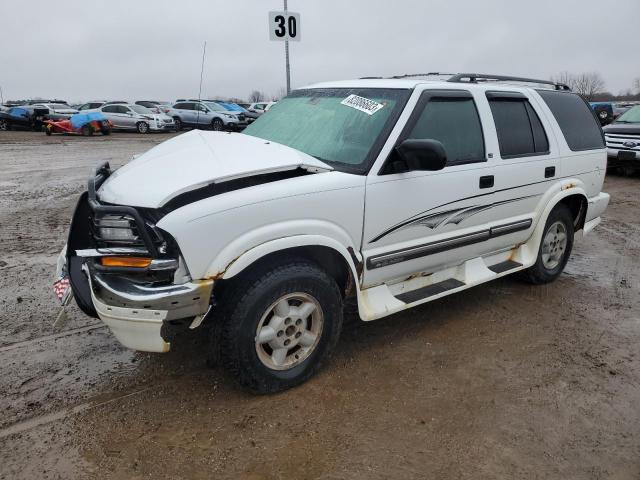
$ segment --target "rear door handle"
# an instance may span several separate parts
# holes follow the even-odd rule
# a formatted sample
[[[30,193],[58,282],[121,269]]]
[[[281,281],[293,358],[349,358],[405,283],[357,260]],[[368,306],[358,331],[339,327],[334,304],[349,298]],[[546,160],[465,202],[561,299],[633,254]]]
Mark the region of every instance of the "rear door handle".
[[[479,188],[481,189],[488,188],[492,188],[494,185],[494,178],[493,174],[488,176],[484,176],[480,177],[479,182]]]
[[[555,166],[545,167],[545,178],[550,178],[555,176]]]

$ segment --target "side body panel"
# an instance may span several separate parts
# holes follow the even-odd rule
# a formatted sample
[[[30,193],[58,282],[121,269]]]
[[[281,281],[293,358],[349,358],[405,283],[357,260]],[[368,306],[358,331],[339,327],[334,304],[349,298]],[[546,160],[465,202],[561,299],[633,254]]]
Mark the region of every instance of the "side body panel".
[[[192,278],[220,278],[233,262],[246,252],[262,244],[283,238],[305,235],[324,237],[329,242],[337,242],[346,250],[358,251],[362,232],[365,177],[338,172],[327,172],[289,179],[221,194],[183,207],[168,214],[158,223],[159,227],[169,232],[178,243]]]

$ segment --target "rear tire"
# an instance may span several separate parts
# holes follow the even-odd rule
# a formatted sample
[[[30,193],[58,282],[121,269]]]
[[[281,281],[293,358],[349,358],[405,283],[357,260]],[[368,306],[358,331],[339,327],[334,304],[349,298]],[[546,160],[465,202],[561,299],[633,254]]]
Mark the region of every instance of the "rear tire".
[[[552,282],[562,273],[570,256],[574,239],[573,215],[567,206],[563,204],[557,204],[549,215],[543,233],[536,262],[534,265],[521,273],[521,278],[532,284],[543,284]]]
[[[331,354],[339,338],[343,320],[342,297],[336,281],[318,266],[305,260],[297,260],[283,265],[266,267],[237,279],[233,279],[225,286],[220,323],[215,330],[213,349],[217,351],[222,364],[242,386],[255,393],[269,393],[285,390],[305,381],[318,371]]]
[[[175,129],[177,133],[183,129],[183,125],[181,119],[177,117],[174,117]]]
[[[5,131],[9,130],[9,126],[7,121],[4,119],[0,119],[0,131]]]
[[[93,134],[93,129],[90,125],[86,125],[82,127],[81,132],[83,136],[92,136]]]

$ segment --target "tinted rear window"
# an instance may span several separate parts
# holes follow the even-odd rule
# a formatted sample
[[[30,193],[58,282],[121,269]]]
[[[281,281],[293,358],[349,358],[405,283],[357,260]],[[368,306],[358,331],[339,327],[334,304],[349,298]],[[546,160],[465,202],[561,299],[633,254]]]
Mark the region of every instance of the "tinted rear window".
[[[561,129],[569,147],[573,151],[587,150],[604,148],[604,142],[601,129],[591,110],[584,100],[576,94],[549,90],[537,90],[550,109],[555,117]]]
[[[501,98],[490,98],[489,100],[498,136],[500,150],[502,158],[511,158],[525,156],[548,154],[549,148],[547,138],[538,116],[525,98],[516,98],[505,97]]]

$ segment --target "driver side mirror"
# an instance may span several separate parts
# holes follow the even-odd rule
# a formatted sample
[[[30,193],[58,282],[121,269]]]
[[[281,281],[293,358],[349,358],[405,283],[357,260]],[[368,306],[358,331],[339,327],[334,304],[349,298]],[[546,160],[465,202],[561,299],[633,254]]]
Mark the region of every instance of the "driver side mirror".
[[[394,148],[398,159],[392,162],[391,166],[391,170],[395,173],[414,171],[435,171],[443,169],[446,165],[447,159],[446,151],[442,143],[436,140],[426,139],[406,139]]]

